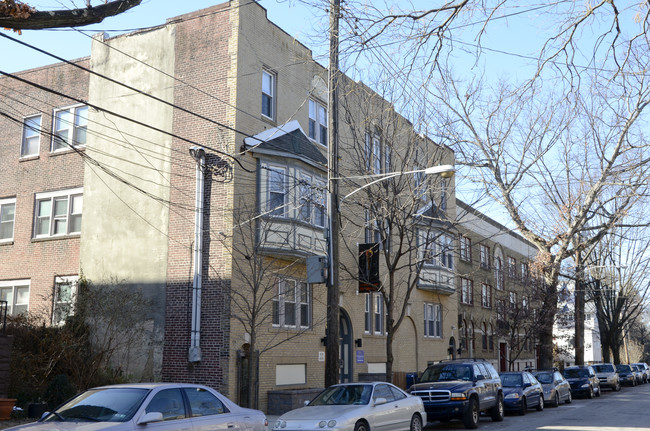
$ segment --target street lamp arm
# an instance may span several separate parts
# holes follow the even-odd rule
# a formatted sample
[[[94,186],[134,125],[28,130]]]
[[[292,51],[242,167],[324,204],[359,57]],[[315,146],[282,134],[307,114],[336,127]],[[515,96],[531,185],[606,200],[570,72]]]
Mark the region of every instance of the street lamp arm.
[[[372,185],[385,180],[399,176],[422,172],[426,175],[435,174],[440,174],[443,178],[447,178],[453,176],[455,172],[454,165],[440,165],[421,169],[379,174],[360,176],[355,176],[345,177],[345,179],[362,179],[377,178],[372,181],[354,190],[343,197],[342,199],[345,199],[361,190],[362,190]]]

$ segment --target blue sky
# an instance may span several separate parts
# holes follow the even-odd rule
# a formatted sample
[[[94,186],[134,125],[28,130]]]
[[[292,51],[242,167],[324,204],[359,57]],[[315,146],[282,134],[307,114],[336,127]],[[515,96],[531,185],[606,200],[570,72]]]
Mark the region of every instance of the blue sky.
[[[219,0],[143,0],[139,6],[117,16],[108,18],[101,23],[79,28],[79,31],[68,29],[25,31],[21,35],[5,30],[0,31],[7,35],[38,47],[66,59],[74,59],[89,55],[91,42],[88,36],[104,30],[112,36],[126,31],[163,24],[168,18],[223,3]],[[269,18],[293,36],[304,42],[314,29],[315,15],[325,13],[306,7],[294,0],[262,0],[258,2],[267,9]],[[15,72],[58,62],[54,59],[5,38],[0,38],[0,69],[7,72]],[[53,10],[63,8],[56,0],[28,0],[29,4],[40,10]],[[78,0],[76,4],[84,3]]]

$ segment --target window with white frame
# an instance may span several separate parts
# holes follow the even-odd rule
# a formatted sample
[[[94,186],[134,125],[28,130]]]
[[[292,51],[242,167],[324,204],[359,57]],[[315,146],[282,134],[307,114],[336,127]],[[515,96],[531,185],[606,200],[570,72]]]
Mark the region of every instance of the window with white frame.
[[[30,280],[10,280],[6,281],[0,281],[0,300],[7,302],[7,315],[12,316],[16,316],[28,312],[29,306]]]
[[[391,147],[387,142],[384,148],[384,173],[388,173],[392,172],[392,159],[391,161],[392,149]]]
[[[523,297],[522,295],[522,308],[524,311],[528,311],[529,307],[529,302],[528,297],[524,295]]]
[[[366,210],[365,214],[366,218],[365,231],[365,237],[366,243],[381,243],[381,233],[378,226],[375,218],[371,218],[370,210]]]
[[[261,112],[263,116],[275,121],[275,103],[276,75],[266,70],[262,70],[262,107]]]
[[[508,275],[511,279],[516,277],[516,259],[512,257],[509,256],[507,259],[508,271]]]
[[[36,194],[35,199],[35,207],[34,238],[50,237],[77,234],[81,233],[81,227],[83,200],[83,188],[77,188],[62,191],[41,193]]]
[[[84,146],[86,143],[88,116],[88,106],[76,106],[65,109],[55,111],[54,116],[53,133],[52,150],[53,152],[65,150],[75,147]]]
[[[472,281],[468,279],[460,277],[461,291],[461,303],[468,305],[473,305],[473,290]]]
[[[420,242],[420,248],[422,257],[426,263],[450,269],[454,268],[453,259],[453,237],[444,233],[434,232],[428,232],[421,229],[419,238]]]
[[[480,263],[481,267],[486,268],[486,269],[490,267],[490,251],[489,247],[483,244],[479,244],[480,258]]]
[[[448,194],[447,185],[447,181],[445,178],[441,178],[440,183],[440,209],[444,211],[448,210],[447,209]]]
[[[509,295],[510,309],[513,310],[516,308],[517,304],[517,293],[515,292],[509,292]]]
[[[325,227],[326,211],[326,202],[325,183],[316,179],[310,175],[302,173],[300,177],[298,188],[299,196],[299,202],[298,219],[315,225],[321,227]]]
[[[461,235],[460,234],[459,241],[459,255],[460,259],[467,262],[471,262],[471,238]]]
[[[299,327],[306,328],[311,326],[311,290],[309,284],[291,279],[279,279],[277,285],[278,289],[277,294],[273,299],[273,326],[294,328]]]
[[[324,146],[327,146],[328,134],[327,109],[320,103],[310,98],[309,103],[309,128],[308,133],[310,138]]]
[[[374,316],[374,334],[379,335],[384,334],[384,304],[383,297],[381,293],[374,293],[374,310],[373,308]]]
[[[268,180],[267,184],[268,188],[268,210],[270,214],[274,216],[285,217],[288,200],[288,196],[286,172],[285,168],[275,167],[269,167],[267,176]]]
[[[372,139],[373,153],[373,174],[382,174],[381,148],[381,141],[378,135],[373,135]]]
[[[424,336],[434,338],[441,338],[442,334],[441,329],[442,329],[441,304],[424,303]]]
[[[521,279],[525,281],[526,280],[528,279],[529,275],[529,268],[527,263],[523,262],[522,262],[520,266],[521,272]]]
[[[500,257],[497,257],[495,260],[494,277],[495,275],[496,286],[497,290],[503,290],[504,288],[504,276],[503,265],[502,261]]]
[[[15,219],[15,214],[16,198],[7,198],[5,199],[0,199],[0,243],[5,242],[9,242],[13,240]]]
[[[502,299],[497,299],[496,301],[496,305],[497,319],[502,321],[505,320],[505,301]]]
[[[370,293],[365,293],[365,319],[364,332],[368,334],[372,332],[372,298]]]
[[[21,157],[27,157],[39,155],[40,145],[40,140],[42,116],[40,114],[25,118],[23,124],[23,134],[21,148]]]
[[[74,314],[74,308],[76,299],[78,280],[78,276],[56,276],[54,283],[54,303],[52,321],[52,325],[60,325],[64,324],[66,319]]]
[[[492,306],[492,288],[489,284],[483,283],[482,283],[481,287],[482,307],[487,308],[491,308]]]

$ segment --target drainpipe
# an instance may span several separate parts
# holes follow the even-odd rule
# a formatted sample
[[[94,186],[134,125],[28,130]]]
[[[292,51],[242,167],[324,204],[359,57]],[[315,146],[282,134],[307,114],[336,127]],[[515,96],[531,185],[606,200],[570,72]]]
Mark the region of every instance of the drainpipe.
[[[194,242],[193,261],[194,265],[193,270],[192,307],[191,326],[191,335],[190,346],[188,357],[189,362],[201,362],[200,336],[201,306],[202,272],[203,254],[203,232],[204,210],[204,185],[205,153],[204,149],[200,147],[193,147],[189,149],[191,155],[196,161],[196,186],[195,209],[195,221]]]

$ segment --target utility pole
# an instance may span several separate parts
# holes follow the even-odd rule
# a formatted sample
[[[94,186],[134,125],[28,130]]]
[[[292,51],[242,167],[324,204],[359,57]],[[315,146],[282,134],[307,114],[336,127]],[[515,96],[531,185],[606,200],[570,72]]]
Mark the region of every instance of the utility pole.
[[[339,345],[340,341],[339,329],[340,321],[339,298],[340,294],[339,279],[339,244],[340,218],[338,180],[339,175],[338,144],[338,123],[339,33],[340,0],[330,0],[329,22],[330,26],[330,43],[328,77],[329,97],[328,103],[329,155],[328,183],[329,195],[329,235],[328,247],[329,267],[327,283],[327,316],[325,370],[325,387],[339,383],[340,361]]]
[[[585,296],[584,269],[580,250],[579,252],[578,250],[575,257],[576,269],[576,279],[574,297],[574,328],[575,333],[574,337],[575,343],[575,365],[584,365],[584,324]]]

